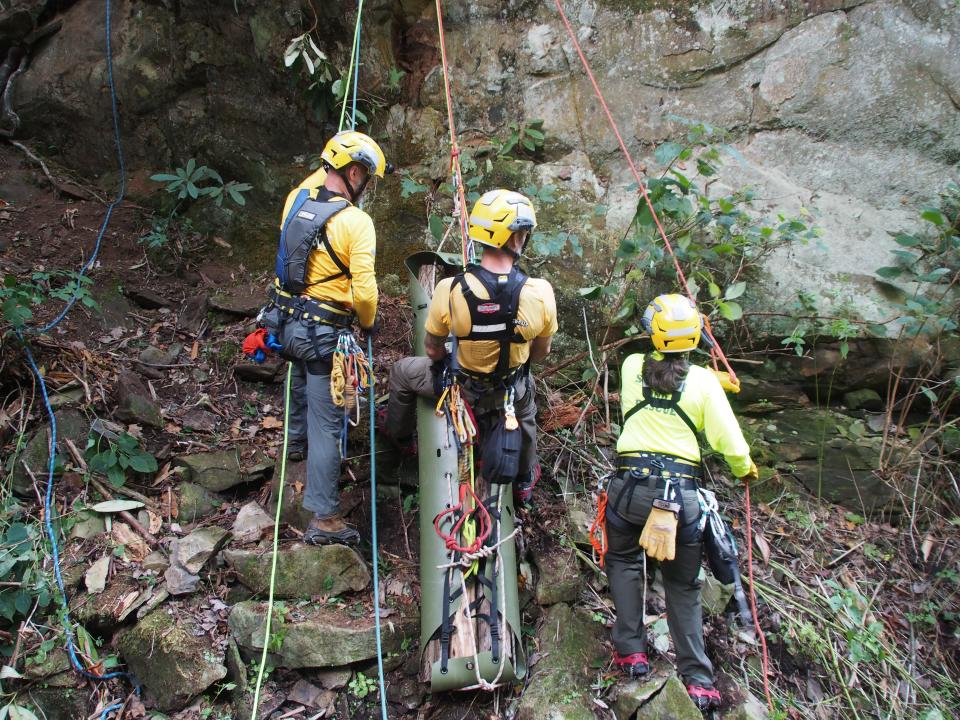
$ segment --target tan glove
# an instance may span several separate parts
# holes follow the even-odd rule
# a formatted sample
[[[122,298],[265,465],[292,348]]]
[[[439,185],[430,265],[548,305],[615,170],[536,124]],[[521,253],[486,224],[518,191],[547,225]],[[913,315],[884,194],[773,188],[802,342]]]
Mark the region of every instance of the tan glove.
[[[759,474],[758,469],[755,463],[751,459],[751,464],[749,469],[747,473],[740,478],[744,483],[747,483],[759,480]]]
[[[674,559],[678,522],[679,504],[661,500],[656,500],[640,536],[639,544],[645,551],[647,555],[659,561]]]
[[[739,380],[735,380],[731,378],[729,372],[711,369],[718,379],[723,389],[728,393],[737,394],[741,391]]]

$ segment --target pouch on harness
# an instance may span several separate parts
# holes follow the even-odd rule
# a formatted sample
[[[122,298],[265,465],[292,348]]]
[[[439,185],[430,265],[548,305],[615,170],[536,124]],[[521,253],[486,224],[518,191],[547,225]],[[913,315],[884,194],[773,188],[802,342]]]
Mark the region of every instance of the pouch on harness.
[[[294,295],[302,294],[312,285],[328,282],[341,276],[352,277],[347,266],[334,251],[327,237],[326,225],[333,216],[351,205],[347,200],[341,198],[331,199],[331,193],[319,193],[317,199],[311,199],[308,190],[302,189],[298,194],[291,209],[284,222],[277,251],[275,269],[281,288]],[[339,271],[314,283],[308,283],[306,277],[308,261],[311,251],[322,248],[328,253]]]

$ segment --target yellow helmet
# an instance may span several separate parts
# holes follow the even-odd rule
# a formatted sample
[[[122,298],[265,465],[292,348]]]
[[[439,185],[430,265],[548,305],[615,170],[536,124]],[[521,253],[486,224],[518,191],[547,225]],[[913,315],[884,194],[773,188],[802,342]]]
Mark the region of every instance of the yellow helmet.
[[[655,348],[662,353],[674,353],[692,351],[699,343],[703,324],[703,320],[693,301],[687,297],[679,294],[662,294],[648,304],[641,321],[644,328],[649,334]]]
[[[327,142],[321,154],[321,159],[335,170],[340,170],[352,162],[358,162],[365,166],[370,174],[383,178],[386,172],[392,172],[392,167],[386,161],[384,153],[378,144],[371,138],[365,134],[355,131],[344,131],[338,133]]]
[[[536,219],[532,204],[528,198],[520,193],[503,189],[495,189],[487,192],[477,200],[469,217],[468,234],[470,238],[486,246],[502,250],[514,231],[523,230],[533,230],[536,226]]]

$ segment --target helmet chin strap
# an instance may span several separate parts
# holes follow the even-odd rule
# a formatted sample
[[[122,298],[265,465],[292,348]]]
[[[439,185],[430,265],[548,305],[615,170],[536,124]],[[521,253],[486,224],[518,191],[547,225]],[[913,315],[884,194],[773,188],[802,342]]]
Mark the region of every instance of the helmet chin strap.
[[[347,176],[347,173],[340,170],[336,170],[337,174],[339,175],[346,186],[350,194],[350,199],[353,204],[357,204],[365,189],[370,179],[370,173],[368,172],[359,187],[355,188],[350,182]]]

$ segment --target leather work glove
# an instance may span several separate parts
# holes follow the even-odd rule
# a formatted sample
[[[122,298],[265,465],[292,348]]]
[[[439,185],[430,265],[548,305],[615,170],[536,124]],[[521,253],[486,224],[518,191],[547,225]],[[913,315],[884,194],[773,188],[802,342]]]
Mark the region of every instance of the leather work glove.
[[[747,483],[759,480],[759,474],[758,469],[754,461],[751,460],[751,464],[749,469],[747,473],[740,478],[744,483]]]
[[[639,544],[645,551],[647,555],[659,561],[675,559],[676,537],[680,504],[658,499],[653,502],[653,507],[641,533]]]
[[[727,392],[733,394],[737,394],[741,391],[739,380],[735,380],[731,379],[729,372],[712,369],[712,371],[718,379],[723,389]]]

